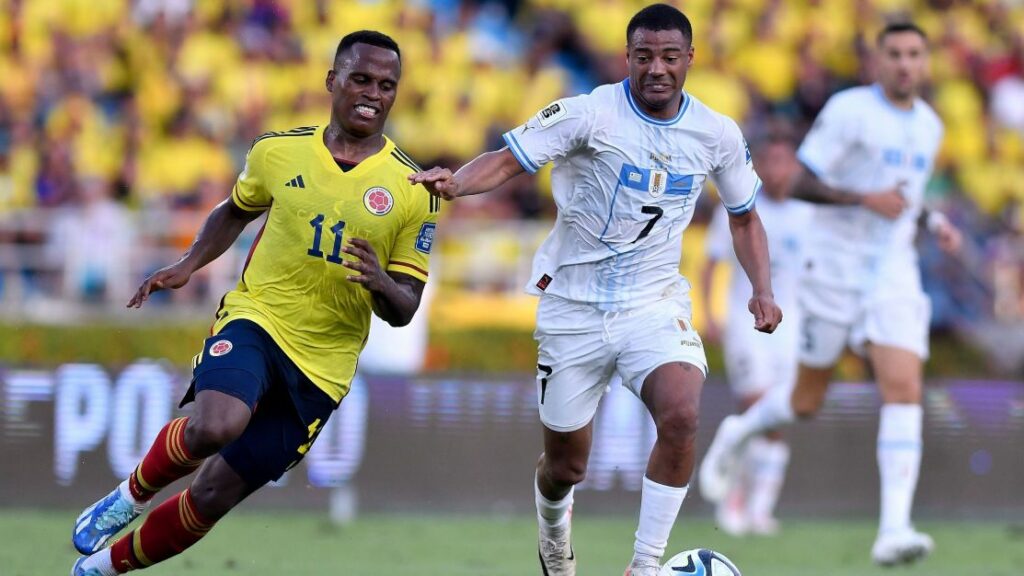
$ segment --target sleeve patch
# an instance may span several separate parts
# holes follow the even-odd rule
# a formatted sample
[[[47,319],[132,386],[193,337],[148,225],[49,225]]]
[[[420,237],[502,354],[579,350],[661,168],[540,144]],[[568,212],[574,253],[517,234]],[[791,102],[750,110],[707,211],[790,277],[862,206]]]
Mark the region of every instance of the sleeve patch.
[[[422,224],[422,225],[415,243],[415,249],[420,252],[427,254],[431,253],[432,246],[434,239],[436,224],[431,222],[427,222]]]
[[[546,128],[565,118],[567,114],[566,109],[563,103],[560,101],[552,104],[537,113],[536,117],[541,126]]]

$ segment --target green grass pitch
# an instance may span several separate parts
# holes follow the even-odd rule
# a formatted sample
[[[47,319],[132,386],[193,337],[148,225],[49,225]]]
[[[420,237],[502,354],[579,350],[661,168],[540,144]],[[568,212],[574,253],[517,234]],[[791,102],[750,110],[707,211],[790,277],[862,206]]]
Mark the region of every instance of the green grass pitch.
[[[241,512],[225,518],[208,537],[181,556],[142,572],[154,576],[306,575],[529,576],[538,575],[534,521],[528,517],[503,518],[432,516],[366,516],[343,528],[330,527],[322,514]],[[874,533],[873,522],[787,521],[780,536],[768,539],[734,539],[717,532],[707,519],[683,519],[677,525],[669,548],[670,554],[694,547],[711,547],[731,557],[746,576],[865,576],[891,574],[896,576],[984,574],[988,576],[1021,576],[1024,572],[1024,528],[1000,523],[921,522],[919,527],[931,533],[937,542],[937,553],[919,565],[886,570],[874,567],[867,558]],[[75,512],[1,510],[0,519],[0,575],[30,576],[67,574],[77,555],[68,541]],[[630,556],[634,519],[626,517],[589,517],[578,513],[573,526],[579,576],[620,576]]]

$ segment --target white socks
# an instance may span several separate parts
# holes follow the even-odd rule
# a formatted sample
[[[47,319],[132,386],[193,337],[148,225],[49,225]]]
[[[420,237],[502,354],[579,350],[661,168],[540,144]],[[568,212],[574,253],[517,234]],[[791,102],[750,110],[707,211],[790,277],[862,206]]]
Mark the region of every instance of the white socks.
[[[737,427],[741,434],[740,438],[744,439],[759,435],[766,431],[775,429],[793,422],[795,418],[791,402],[793,386],[778,385],[770,388],[765,395],[738,418],[739,426]]]
[[[117,572],[112,564],[111,553],[111,549],[107,547],[88,557],[83,563],[82,568],[86,571],[93,569],[97,570],[104,576],[117,576]]]
[[[665,552],[671,530],[678,515],[682,503],[688,491],[688,486],[680,487],[671,487],[654,482],[645,476],[643,480],[639,522],[634,546],[635,556],[640,555],[661,558]]]
[[[538,521],[542,527],[554,528],[566,525],[569,521],[569,512],[573,503],[574,486],[562,500],[554,501],[547,499],[540,491],[535,479],[535,500],[538,516]]]
[[[921,406],[916,404],[886,404],[882,405],[877,447],[877,454],[881,483],[881,509],[879,533],[904,530],[911,528],[910,515],[920,467],[922,440],[921,442],[923,412]]]
[[[780,441],[773,441],[760,436],[750,439],[746,449],[746,460],[749,472],[749,489],[746,506],[748,518],[759,520],[771,519],[783,484],[790,453],[788,445]]]

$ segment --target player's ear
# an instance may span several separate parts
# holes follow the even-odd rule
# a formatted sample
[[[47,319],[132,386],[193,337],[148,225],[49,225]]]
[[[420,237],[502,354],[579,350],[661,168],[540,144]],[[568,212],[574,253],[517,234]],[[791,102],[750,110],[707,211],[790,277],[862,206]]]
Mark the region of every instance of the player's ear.
[[[326,87],[328,92],[333,92],[333,86],[336,75],[335,69],[331,69],[327,71],[326,82]]]
[[[692,66],[694,59],[695,49],[691,41],[691,43],[687,52],[687,63],[686,68],[688,69]]]

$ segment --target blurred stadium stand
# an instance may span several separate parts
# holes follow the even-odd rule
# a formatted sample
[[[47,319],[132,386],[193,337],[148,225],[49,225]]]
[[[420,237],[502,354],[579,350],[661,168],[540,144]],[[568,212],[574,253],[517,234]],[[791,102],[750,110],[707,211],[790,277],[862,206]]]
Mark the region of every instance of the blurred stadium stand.
[[[115,312],[146,273],[174,260],[189,243],[207,211],[227,194],[252,139],[263,132],[326,122],[329,100],[322,84],[340,36],[359,27],[393,34],[403,49],[404,75],[388,133],[422,165],[457,165],[484,150],[500,147],[500,133],[562,95],[578,93],[625,77],[624,30],[629,17],[646,2],[619,0],[245,0],[0,0],[0,316],[13,321],[68,322]],[[912,18],[927,30],[933,42],[932,82],[927,95],[946,123],[946,137],[929,198],[968,233],[963,258],[946,260],[926,241],[922,242],[926,285],[934,300],[934,327],[966,334],[1013,366],[1024,349],[1024,187],[1024,3],[995,0],[809,0],[691,0],[677,3],[694,22],[696,58],[686,90],[741,122],[750,141],[777,129],[802,135],[831,92],[872,79],[867,54],[875,32],[887,19]],[[546,171],[534,178],[520,177],[496,193],[447,205],[436,265],[441,284],[432,314],[445,326],[495,324],[530,327],[533,303],[519,293],[534,248],[544,236],[553,211]],[[231,287],[246,250],[244,243],[182,291],[162,298],[175,316],[207,317],[222,293]],[[710,193],[703,197],[683,268],[697,270],[704,223],[715,201]],[[172,312],[157,299],[154,314]]]

